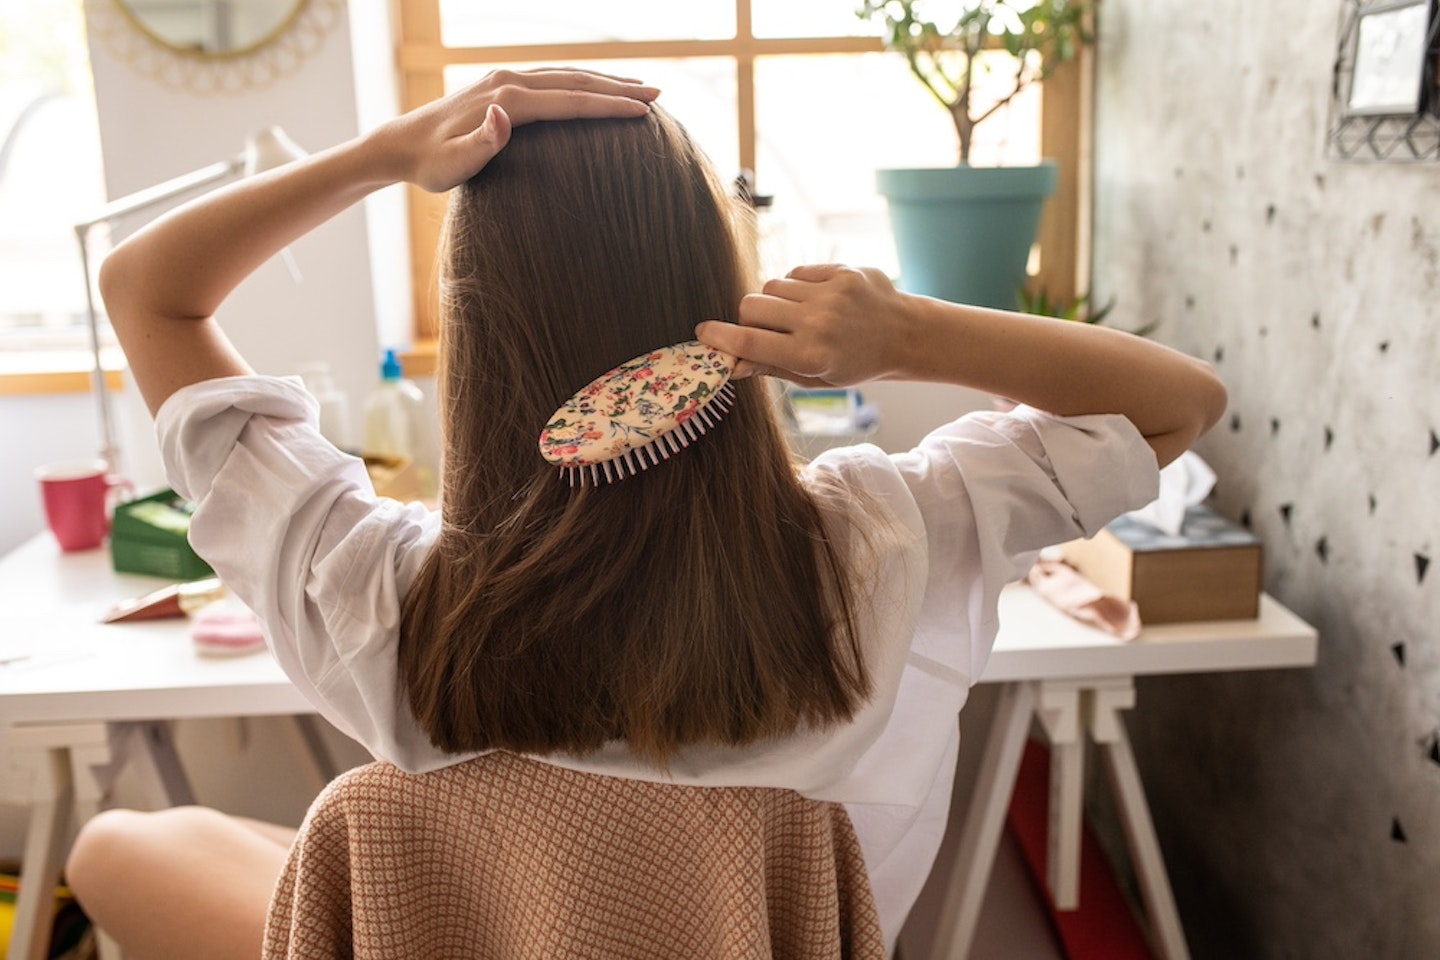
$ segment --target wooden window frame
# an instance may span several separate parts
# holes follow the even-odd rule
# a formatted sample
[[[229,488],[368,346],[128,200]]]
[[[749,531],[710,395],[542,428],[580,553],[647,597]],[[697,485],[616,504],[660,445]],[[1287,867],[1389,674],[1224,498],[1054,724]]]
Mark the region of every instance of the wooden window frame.
[[[399,0],[399,42],[397,54],[402,110],[412,110],[444,95],[444,69],[449,66],[529,62],[562,63],[614,59],[721,57],[732,59],[736,65],[739,160],[743,168],[756,169],[755,91],[754,68],[758,57],[805,54],[854,54],[884,51],[881,39],[869,37],[761,38],[753,36],[750,0],[734,0],[736,36],[724,39],[615,41],[491,46],[446,47],[442,38],[440,0]],[[1060,66],[1045,82],[1041,111],[1040,154],[1059,161],[1059,183],[1042,216],[1038,241],[1042,254],[1037,282],[1052,302],[1067,303],[1089,285],[1090,129],[1093,52],[1087,48],[1080,56]],[[417,356],[424,356],[437,336],[435,258],[444,213],[445,197],[410,187],[407,194]]]

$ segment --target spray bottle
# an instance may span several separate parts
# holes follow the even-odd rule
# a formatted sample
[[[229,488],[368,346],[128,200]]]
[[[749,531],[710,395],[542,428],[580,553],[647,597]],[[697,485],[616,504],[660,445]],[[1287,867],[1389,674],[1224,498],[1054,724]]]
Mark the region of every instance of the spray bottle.
[[[418,472],[422,497],[434,496],[436,474],[431,435],[423,394],[414,382],[404,377],[400,361],[393,349],[387,349],[381,367],[381,381],[367,398],[364,409],[364,435],[363,452],[367,454],[405,458],[414,464]]]

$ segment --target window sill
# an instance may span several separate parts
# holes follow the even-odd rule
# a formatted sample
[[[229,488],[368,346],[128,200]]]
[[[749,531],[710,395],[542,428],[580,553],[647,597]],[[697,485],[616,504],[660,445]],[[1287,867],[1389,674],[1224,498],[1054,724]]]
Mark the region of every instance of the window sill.
[[[90,393],[92,389],[92,362],[88,352],[70,351],[0,351],[0,397]],[[437,369],[437,344],[433,341],[419,341],[401,356],[406,375],[414,377],[433,377]],[[119,391],[124,387],[124,365],[118,358],[108,357],[106,363],[106,382],[108,390]]]
[[[422,340],[414,343],[410,349],[400,356],[403,368],[407,377],[435,377],[438,367],[438,342],[433,340]]]
[[[91,393],[93,362],[89,353],[81,351],[0,351],[0,396],[22,396]],[[123,388],[123,364],[115,357],[106,357],[105,381],[109,390],[117,391]]]

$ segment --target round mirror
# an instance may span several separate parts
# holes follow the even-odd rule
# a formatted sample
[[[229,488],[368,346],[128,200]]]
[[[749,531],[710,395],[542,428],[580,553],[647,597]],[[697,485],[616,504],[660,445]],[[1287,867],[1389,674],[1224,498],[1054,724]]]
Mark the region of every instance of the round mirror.
[[[282,35],[310,0],[115,0],[128,18],[153,40],[179,53],[206,58],[234,57],[251,53]]]

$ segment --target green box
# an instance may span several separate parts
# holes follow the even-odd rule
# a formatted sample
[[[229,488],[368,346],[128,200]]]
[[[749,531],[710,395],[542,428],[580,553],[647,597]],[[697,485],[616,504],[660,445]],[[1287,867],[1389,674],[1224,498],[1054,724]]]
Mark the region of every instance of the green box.
[[[166,490],[118,505],[112,521],[110,544],[113,567],[118,572],[148,575],[179,581],[187,581],[214,576],[213,569],[195,554],[187,539],[189,508],[174,490]]]

